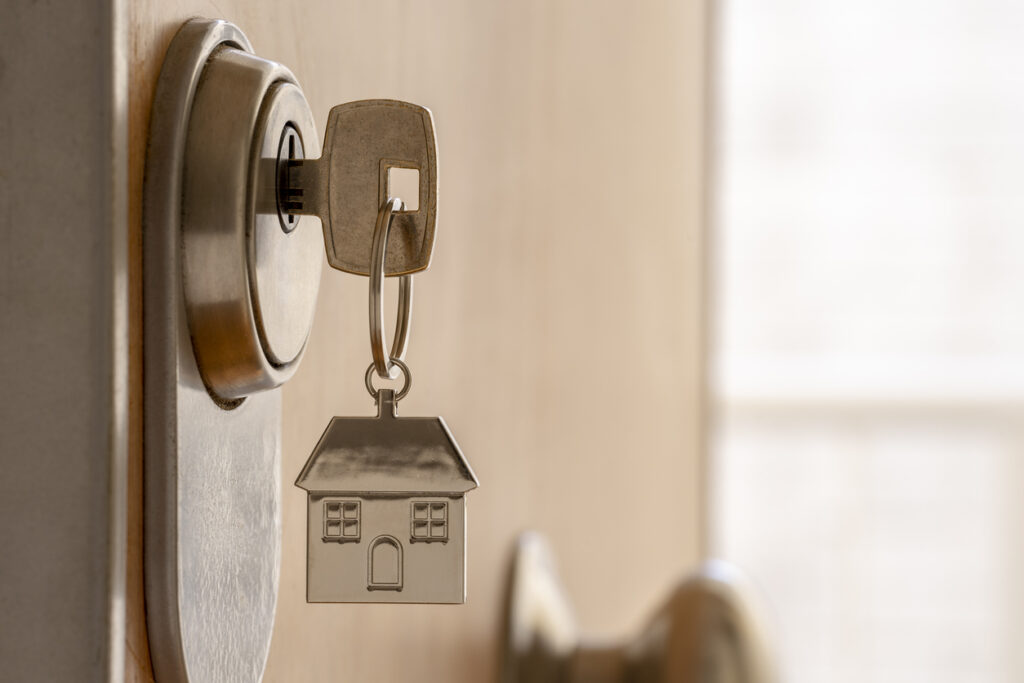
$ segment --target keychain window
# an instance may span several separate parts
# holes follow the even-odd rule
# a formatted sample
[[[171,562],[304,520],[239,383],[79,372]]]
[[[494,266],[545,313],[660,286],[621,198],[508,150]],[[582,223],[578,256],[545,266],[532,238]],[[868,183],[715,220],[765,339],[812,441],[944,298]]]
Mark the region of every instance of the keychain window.
[[[358,542],[360,538],[360,501],[328,499],[323,503],[323,542]]]
[[[448,505],[446,501],[418,501],[411,504],[411,541],[416,542],[448,542]]]

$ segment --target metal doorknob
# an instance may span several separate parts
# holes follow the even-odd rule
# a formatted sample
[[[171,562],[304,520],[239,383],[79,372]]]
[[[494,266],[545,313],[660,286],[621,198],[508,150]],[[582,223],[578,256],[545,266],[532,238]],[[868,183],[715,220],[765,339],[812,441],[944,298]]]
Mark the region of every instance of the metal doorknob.
[[[775,683],[776,675],[770,652],[748,587],[735,567],[720,561],[709,561],[677,586],[636,638],[626,642],[594,645],[581,636],[555,568],[552,553],[542,536],[528,532],[518,542],[509,579],[505,619],[505,648],[502,671],[502,683]]]

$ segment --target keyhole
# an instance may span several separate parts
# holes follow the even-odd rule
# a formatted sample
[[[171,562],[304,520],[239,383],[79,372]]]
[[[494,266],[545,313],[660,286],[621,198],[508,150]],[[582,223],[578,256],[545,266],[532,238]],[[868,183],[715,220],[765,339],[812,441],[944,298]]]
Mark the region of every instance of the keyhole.
[[[294,130],[290,130],[287,137],[288,141],[288,160],[293,162],[296,158],[296,146],[295,144],[296,138]],[[293,229],[296,219],[294,214],[289,213],[287,216],[287,221],[292,230]]]
[[[296,211],[301,211],[303,201],[302,190],[290,187],[290,174],[297,161],[304,159],[304,152],[301,139],[297,131],[290,123],[283,128],[278,154],[277,174],[278,192],[278,210],[281,227],[286,233],[291,233],[297,226],[300,216]]]

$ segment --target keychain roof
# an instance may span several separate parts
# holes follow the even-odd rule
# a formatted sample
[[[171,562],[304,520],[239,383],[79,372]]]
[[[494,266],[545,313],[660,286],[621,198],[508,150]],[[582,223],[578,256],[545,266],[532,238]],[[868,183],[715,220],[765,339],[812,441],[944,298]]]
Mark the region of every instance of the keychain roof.
[[[462,493],[477,488],[479,482],[442,417],[397,417],[393,390],[380,389],[378,401],[378,415],[374,417],[333,417],[296,481],[296,485],[308,491],[346,493],[366,492],[421,493]]]

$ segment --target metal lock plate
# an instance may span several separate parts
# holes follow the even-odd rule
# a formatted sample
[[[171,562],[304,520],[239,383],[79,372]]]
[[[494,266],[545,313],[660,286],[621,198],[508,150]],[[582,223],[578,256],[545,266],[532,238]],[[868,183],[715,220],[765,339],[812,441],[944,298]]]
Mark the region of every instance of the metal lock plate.
[[[317,215],[322,220],[328,261],[333,268],[359,275],[369,276],[373,233],[379,211],[389,195],[396,196],[394,189],[389,187],[395,177],[409,174],[408,168],[419,172],[417,197],[401,197],[409,210],[396,213],[385,260],[385,274],[389,276],[415,273],[426,269],[430,263],[434,239],[437,204],[437,167],[435,134],[430,111],[424,107],[396,100],[364,100],[338,105],[331,110],[325,136],[323,157],[316,161],[305,160],[294,162],[289,182],[288,209],[294,213]]]
[[[273,185],[283,135],[296,130],[308,152],[318,153],[313,118],[292,74],[281,65],[254,56],[244,33],[228,22],[195,19],[182,26],[167,51],[154,98],[146,165],[143,206],[144,253],[145,533],[146,615],[154,673],[161,683],[259,683],[269,649],[278,589],[280,550],[280,499],[281,395],[275,388],[292,373],[301,357],[315,304],[321,268],[320,231],[312,220],[284,227],[274,206],[259,208],[261,186]]]

